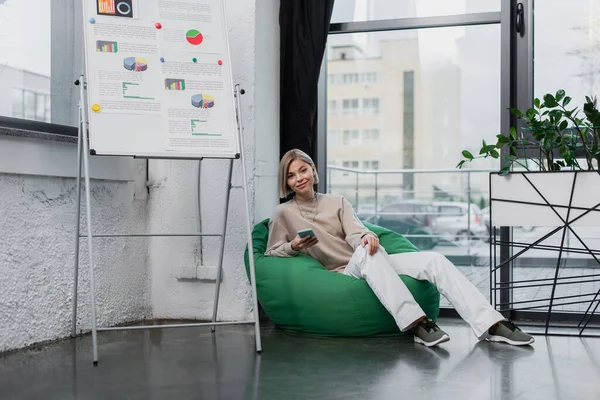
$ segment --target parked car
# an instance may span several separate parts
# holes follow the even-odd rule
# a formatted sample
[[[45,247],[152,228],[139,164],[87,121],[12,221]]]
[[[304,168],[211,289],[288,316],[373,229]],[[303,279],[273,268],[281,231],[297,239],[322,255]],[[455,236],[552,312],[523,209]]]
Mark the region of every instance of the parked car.
[[[490,228],[491,230],[490,219],[490,208],[489,206],[480,210],[480,216],[483,223],[487,228],[489,232]]]
[[[467,215],[469,208],[468,203],[464,202],[434,202],[432,205],[436,216],[433,225],[433,231],[442,236],[448,236],[455,240],[467,239],[468,238],[472,239],[476,238],[485,241],[489,241],[489,231],[482,219],[480,208],[476,204],[471,204],[470,209],[470,215]]]
[[[368,218],[372,216],[376,213],[376,209],[375,204],[369,203],[365,203],[363,204],[359,204],[358,209],[357,207],[356,214],[360,217],[358,218],[364,219]],[[379,206],[380,211],[381,210],[381,206]]]
[[[487,228],[489,233],[490,229],[491,231],[490,212],[490,208],[489,206],[482,209],[481,210],[481,218],[484,224]],[[530,226],[520,226],[519,229],[524,232],[530,232],[534,230],[534,227]]]
[[[381,207],[379,212],[364,219],[366,221],[398,233],[404,236],[417,247],[422,250],[429,250],[435,247],[438,242],[430,227],[431,221],[431,211],[430,206],[427,202],[411,201],[394,203]]]

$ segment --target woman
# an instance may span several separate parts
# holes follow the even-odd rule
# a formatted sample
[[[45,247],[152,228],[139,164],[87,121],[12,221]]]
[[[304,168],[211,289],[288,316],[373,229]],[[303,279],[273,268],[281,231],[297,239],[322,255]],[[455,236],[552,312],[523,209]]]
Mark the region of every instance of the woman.
[[[379,243],[377,235],[366,228],[354,214],[350,203],[340,195],[315,193],[313,186],[318,182],[318,175],[313,161],[305,152],[295,149],[287,152],[281,159],[279,173],[279,186],[281,199],[295,192],[294,198],[277,207],[269,223],[269,237],[266,256],[293,257],[302,251],[319,261],[328,270],[361,279],[365,279],[383,305],[394,318],[401,331],[413,331],[415,342],[429,347],[448,341],[450,337],[426,316],[398,275],[402,274],[421,280],[429,280],[451,302],[461,317],[470,324],[476,336],[481,340],[504,342],[514,345],[528,345],[534,342],[534,338],[523,332],[495,310],[473,284],[456,269],[454,265],[441,254],[433,252],[416,252],[388,255]],[[296,232],[311,228],[315,235],[301,237]]]

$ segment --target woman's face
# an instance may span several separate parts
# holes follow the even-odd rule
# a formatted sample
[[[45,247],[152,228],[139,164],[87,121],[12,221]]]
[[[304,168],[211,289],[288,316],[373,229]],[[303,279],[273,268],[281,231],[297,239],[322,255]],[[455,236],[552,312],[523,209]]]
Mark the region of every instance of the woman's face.
[[[314,171],[310,164],[298,159],[296,159],[290,163],[287,175],[287,184],[296,194],[307,198],[311,196],[313,192],[314,178]]]

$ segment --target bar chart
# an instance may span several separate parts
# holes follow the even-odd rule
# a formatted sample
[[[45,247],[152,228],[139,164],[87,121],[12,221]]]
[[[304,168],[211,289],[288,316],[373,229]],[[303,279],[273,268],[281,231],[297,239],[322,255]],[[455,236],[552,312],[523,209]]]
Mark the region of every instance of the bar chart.
[[[185,90],[185,80],[183,79],[165,79],[165,89],[168,90],[182,91]]]
[[[117,53],[118,51],[118,43],[113,41],[96,41],[96,48],[97,52],[113,53]]]

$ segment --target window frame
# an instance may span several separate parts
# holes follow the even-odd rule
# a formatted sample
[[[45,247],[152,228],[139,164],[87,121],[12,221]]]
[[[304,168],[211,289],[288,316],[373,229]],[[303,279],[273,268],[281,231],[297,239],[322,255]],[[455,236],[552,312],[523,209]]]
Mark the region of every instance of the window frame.
[[[78,129],[77,127],[45,122],[30,120],[19,118],[0,116],[0,128],[38,132],[42,134],[46,133],[49,134],[49,139],[53,135],[58,135],[74,137],[78,137]]]

